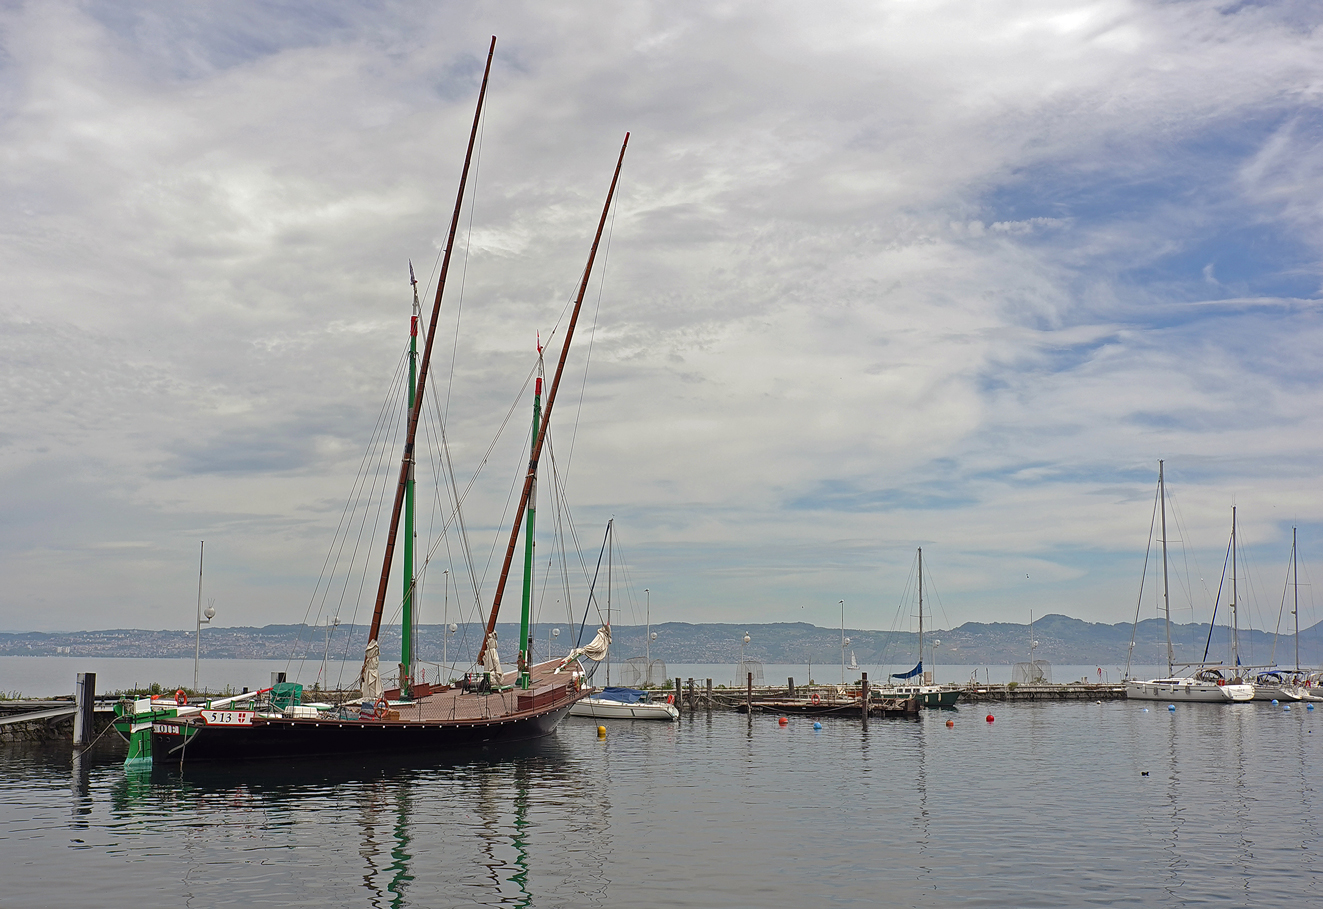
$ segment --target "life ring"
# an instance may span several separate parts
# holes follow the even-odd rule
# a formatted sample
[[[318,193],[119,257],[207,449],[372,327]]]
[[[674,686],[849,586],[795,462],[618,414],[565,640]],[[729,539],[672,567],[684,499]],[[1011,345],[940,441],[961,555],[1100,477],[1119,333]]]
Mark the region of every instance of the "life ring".
[[[186,706],[188,702],[188,697],[185,691],[181,688],[176,691],[175,696],[176,706]]]
[[[814,705],[818,705],[822,702],[818,693],[813,693],[810,698],[811,703]]]
[[[389,709],[389,703],[384,696],[378,698],[374,705],[373,716],[378,719],[382,719],[386,716]]]
[[[1219,687],[1224,686],[1226,685],[1226,681],[1223,679],[1218,679],[1217,683]]]

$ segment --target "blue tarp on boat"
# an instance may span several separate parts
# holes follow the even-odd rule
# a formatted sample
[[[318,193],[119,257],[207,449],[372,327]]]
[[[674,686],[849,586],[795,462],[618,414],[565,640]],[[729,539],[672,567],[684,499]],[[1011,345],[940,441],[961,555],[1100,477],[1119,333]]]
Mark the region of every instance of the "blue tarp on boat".
[[[593,697],[605,700],[611,700],[626,703],[639,703],[644,697],[644,692],[636,689],[620,687],[607,687]]]
[[[891,674],[889,678],[896,679],[909,679],[921,674],[923,670],[921,660],[912,671],[901,674]]]

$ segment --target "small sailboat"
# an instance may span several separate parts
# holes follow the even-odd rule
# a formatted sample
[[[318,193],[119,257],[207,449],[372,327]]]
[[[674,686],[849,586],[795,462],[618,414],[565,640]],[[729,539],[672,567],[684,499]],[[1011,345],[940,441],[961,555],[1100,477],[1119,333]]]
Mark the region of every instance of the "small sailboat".
[[[1166,628],[1167,677],[1145,680],[1125,679],[1125,695],[1130,699],[1179,702],[1206,702],[1213,703],[1246,702],[1254,699],[1254,687],[1241,681],[1238,676],[1230,680],[1223,676],[1220,665],[1185,664],[1186,669],[1199,667],[1192,675],[1181,677],[1175,675],[1174,653],[1171,636],[1168,576],[1164,462],[1160,460],[1157,496],[1160,502],[1162,547],[1164,620]],[[1235,614],[1234,570],[1233,566],[1232,610]],[[1234,542],[1235,522],[1233,509],[1233,536],[1232,551],[1234,560]],[[1131,648],[1133,652],[1134,641],[1132,636]],[[1139,622],[1136,612],[1136,629]]]
[[[850,649],[850,660],[846,669],[853,671],[858,671],[860,667],[858,666],[853,649]]]
[[[656,696],[649,690],[610,685],[610,669],[609,652],[602,654],[602,663],[607,674],[606,684],[602,689],[593,691],[576,702],[570,709],[570,715],[583,718],[676,721],[681,716],[674,702],[674,694]],[[614,519],[608,522],[606,538],[604,542],[607,552],[607,638],[608,642],[611,612],[613,555],[614,551]],[[650,634],[650,616],[649,612],[649,631],[645,633],[645,642]],[[650,666],[650,650],[647,662]]]
[[[914,668],[906,672],[890,674],[887,684],[876,689],[876,696],[886,698],[916,698],[923,707],[954,707],[961,695],[958,689],[942,687],[932,683],[932,672],[924,672],[923,663],[924,629],[923,622],[923,570],[922,547],[917,549],[918,601],[918,644],[919,658]]]
[[[416,676],[412,637],[415,578],[413,562],[415,445],[438,320],[495,47],[492,38],[419,367],[415,368],[419,322],[415,285],[415,313],[411,320],[410,369],[407,431],[360,682],[361,700],[334,705],[302,703],[302,685],[284,681],[248,694],[194,704],[180,691],[177,703],[159,704],[147,699],[122,706],[115,725],[130,742],[130,764],[285,757],[309,760],[358,753],[432,752],[469,746],[494,747],[549,735],[588,690],[580,657],[606,652],[602,637],[558,660],[532,662],[529,581],[538,466],[575,329],[617,185],[629,137],[626,133],[567,326],[559,360],[542,409],[541,345],[533,401],[533,431],[528,465],[476,666],[455,684],[429,685]],[[516,545],[526,517],[525,582],[517,665],[506,672],[497,654],[495,628]],[[397,537],[404,537],[401,653],[398,687],[386,689],[382,678],[379,639]]]

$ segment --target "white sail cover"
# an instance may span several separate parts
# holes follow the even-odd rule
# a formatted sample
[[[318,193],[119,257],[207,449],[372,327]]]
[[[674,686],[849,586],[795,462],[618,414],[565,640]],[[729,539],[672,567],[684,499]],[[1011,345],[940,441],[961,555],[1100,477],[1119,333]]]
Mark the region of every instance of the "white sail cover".
[[[374,701],[381,697],[384,691],[379,670],[379,659],[380,649],[377,640],[373,639],[369,642],[365,652],[365,661],[361,676],[361,692],[363,700]]]
[[[598,629],[596,635],[592,641],[583,647],[572,649],[561,663],[562,668],[577,657],[582,655],[599,662],[606,658],[611,640],[611,634],[609,626],[603,626]]]
[[[483,660],[483,666],[484,670],[493,673],[498,677],[503,675],[502,665],[497,650],[497,634],[493,631],[487,638]]]

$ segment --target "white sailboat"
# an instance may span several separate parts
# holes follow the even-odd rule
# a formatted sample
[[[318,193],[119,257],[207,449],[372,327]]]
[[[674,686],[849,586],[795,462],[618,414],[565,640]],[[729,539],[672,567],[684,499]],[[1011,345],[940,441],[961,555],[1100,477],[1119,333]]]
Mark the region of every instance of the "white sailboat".
[[[918,636],[919,659],[915,667],[907,672],[890,674],[887,684],[875,688],[877,697],[906,699],[917,698],[923,707],[954,707],[960,695],[959,689],[941,687],[934,684],[933,671],[924,671],[923,662],[924,630],[923,621],[923,570],[922,547],[917,550]],[[890,680],[900,680],[898,685]]]
[[[1174,658],[1171,638],[1167,554],[1164,462],[1159,460],[1158,496],[1161,504],[1161,524],[1163,563],[1163,598],[1167,640],[1167,677],[1147,680],[1125,679],[1126,698],[1152,701],[1221,703],[1251,701],[1254,697],[1254,687],[1235,678],[1229,683],[1217,667],[1205,667],[1188,677],[1177,677],[1174,672]]]

